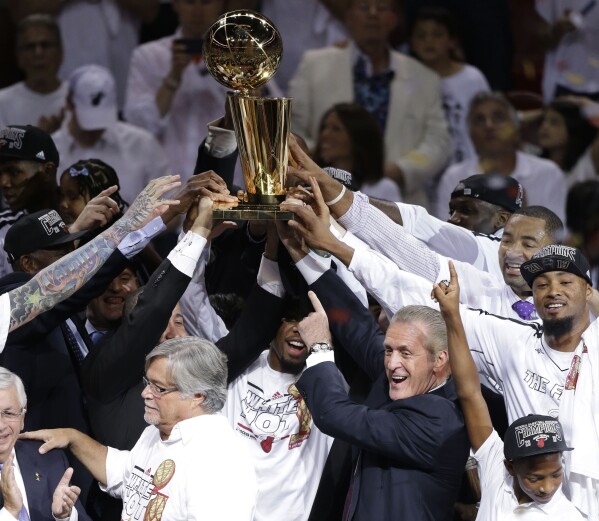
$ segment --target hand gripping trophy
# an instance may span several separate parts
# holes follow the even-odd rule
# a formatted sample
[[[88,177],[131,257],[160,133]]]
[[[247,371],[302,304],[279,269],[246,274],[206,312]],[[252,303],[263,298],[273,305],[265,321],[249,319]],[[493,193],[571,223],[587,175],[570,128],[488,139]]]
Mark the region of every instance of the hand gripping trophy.
[[[250,91],[264,85],[277,71],[282,55],[282,40],[279,32],[269,19],[258,13],[247,10],[238,10],[225,13],[210,28],[205,36],[203,49],[206,66],[209,72],[218,82],[235,91],[229,95],[229,100],[247,193],[248,204],[224,210],[215,210],[215,217],[230,219],[292,219],[291,212],[280,212],[278,205],[285,197],[285,186],[288,158],[287,146],[290,123],[291,98],[264,98],[250,95]]]

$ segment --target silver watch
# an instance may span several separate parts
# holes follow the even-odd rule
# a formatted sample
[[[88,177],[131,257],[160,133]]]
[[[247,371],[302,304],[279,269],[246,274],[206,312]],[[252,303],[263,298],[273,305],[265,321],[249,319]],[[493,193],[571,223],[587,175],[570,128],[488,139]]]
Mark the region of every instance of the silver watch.
[[[323,352],[333,351],[334,349],[329,343],[325,342],[316,342],[310,346],[309,353],[312,354],[316,353]]]

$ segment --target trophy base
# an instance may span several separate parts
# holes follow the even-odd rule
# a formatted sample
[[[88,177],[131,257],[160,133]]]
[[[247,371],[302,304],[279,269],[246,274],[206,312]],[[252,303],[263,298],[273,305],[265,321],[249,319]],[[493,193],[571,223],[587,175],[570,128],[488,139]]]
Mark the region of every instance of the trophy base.
[[[249,204],[245,203],[237,206],[225,207],[217,208],[213,209],[213,218],[223,220],[291,220],[295,218],[293,212],[285,211],[281,211],[278,204]]]

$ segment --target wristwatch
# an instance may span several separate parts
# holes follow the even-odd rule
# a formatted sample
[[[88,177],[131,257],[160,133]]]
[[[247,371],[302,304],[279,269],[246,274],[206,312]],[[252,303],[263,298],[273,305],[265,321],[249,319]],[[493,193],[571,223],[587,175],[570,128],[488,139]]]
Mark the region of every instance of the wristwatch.
[[[326,342],[317,342],[311,345],[308,353],[312,354],[316,353],[323,352],[333,351],[334,349],[331,345]]]

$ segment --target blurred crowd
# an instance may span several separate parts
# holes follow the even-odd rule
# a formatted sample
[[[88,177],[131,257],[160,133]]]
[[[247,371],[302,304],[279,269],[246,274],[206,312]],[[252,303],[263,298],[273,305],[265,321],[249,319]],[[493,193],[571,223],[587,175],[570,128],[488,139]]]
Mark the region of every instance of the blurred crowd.
[[[192,519],[276,521],[358,520],[599,520],[599,212],[599,2],[587,0],[0,0],[5,57],[0,61],[0,503],[1,519],[185,520]],[[202,44],[209,27],[225,12],[238,9],[259,10],[280,30],[284,49],[279,71],[256,95],[292,98],[286,197],[279,208],[284,219],[218,220],[214,210],[243,202],[244,181],[226,89],[206,69]]]

